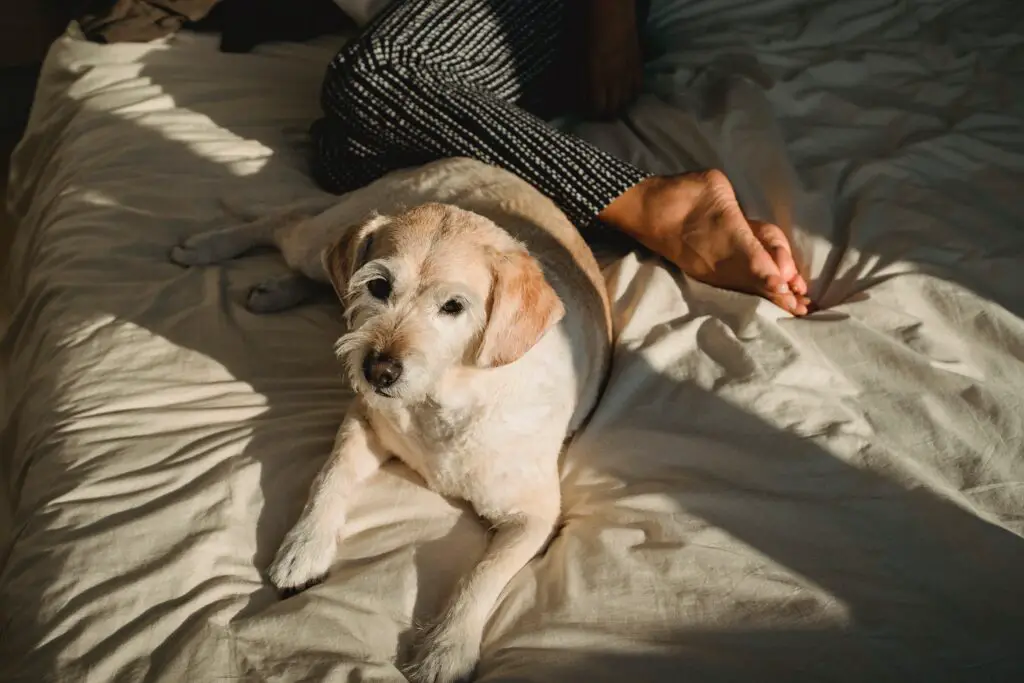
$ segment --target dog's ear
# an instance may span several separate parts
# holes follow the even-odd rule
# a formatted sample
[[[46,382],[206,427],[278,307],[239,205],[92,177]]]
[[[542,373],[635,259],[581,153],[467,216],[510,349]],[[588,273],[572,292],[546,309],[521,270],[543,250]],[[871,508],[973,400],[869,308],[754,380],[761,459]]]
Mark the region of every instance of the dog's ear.
[[[560,321],[565,313],[564,305],[546,279],[537,261],[526,252],[518,251],[496,253],[492,262],[494,276],[489,315],[477,355],[477,365],[481,367],[498,367],[516,361],[538,342],[548,330]]]
[[[325,272],[339,299],[344,301],[349,279],[365,262],[375,231],[388,222],[388,217],[375,214],[363,222],[346,229],[340,238],[323,249],[321,253],[321,262]]]

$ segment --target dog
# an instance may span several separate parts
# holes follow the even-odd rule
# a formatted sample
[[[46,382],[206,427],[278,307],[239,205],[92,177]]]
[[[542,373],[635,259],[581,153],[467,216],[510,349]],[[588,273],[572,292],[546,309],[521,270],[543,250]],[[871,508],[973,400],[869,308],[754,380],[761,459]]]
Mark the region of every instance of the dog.
[[[553,538],[561,515],[559,460],[565,442],[582,427],[596,405],[609,369],[612,332],[608,295],[597,262],[577,230],[548,198],[513,174],[471,159],[455,158],[394,172],[316,212],[303,205],[244,224],[195,236],[173,251],[172,260],[186,266],[232,258],[257,245],[276,245],[291,268],[302,274],[265,282],[250,291],[247,307],[260,312],[291,307],[311,295],[310,280],[331,284],[342,304],[348,328],[335,347],[355,394],[328,459],[314,481],[301,517],[284,539],[267,574],[278,590],[300,590],[324,577],[333,562],[345,522],[347,500],[387,459],[398,457],[438,494],[467,501],[493,530],[482,561],[458,585],[439,618],[422,632],[406,674],[417,683],[448,683],[469,677],[477,663],[486,622],[507,583]]]

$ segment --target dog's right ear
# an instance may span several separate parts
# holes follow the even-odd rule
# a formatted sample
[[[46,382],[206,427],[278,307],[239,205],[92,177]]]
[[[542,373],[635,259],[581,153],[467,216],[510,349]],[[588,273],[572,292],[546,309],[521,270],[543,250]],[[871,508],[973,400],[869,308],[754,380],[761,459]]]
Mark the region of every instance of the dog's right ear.
[[[349,227],[340,238],[323,249],[321,253],[321,261],[323,268],[339,299],[344,302],[349,279],[366,261],[374,233],[389,220],[386,216],[375,214],[362,223]]]

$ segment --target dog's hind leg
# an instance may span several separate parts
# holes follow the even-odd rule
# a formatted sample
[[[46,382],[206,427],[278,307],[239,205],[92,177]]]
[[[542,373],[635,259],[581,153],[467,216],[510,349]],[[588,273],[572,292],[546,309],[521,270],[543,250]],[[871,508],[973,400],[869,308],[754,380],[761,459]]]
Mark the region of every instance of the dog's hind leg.
[[[235,217],[236,222],[191,236],[181,244],[172,248],[169,259],[182,266],[208,265],[219,263],[235,258],[257,247],[276,247],[277,232],[299,223],[321,212],[327,201],[323,196],[299,201],[256,218],[251,210],[245,211],[224,201],[226,211]]]
[[[181,266],[209,265],[223,262],[235,258],[252,249],[261,246],[272,246],[274,230],[282,223],[280,217],[272,216],[247,223],[243,223],[199,233],[188,238],[181,244],[173,247],[170,253],[170,260]]]
[[[283,203],[270,204],[248,195],[229,195],[221,198],[220,204],[225,213],[242,222],[252,222],[265,217],[308,216],[319,214],[338,203],[340,196],[329,194],[325,194],[298,199]]]

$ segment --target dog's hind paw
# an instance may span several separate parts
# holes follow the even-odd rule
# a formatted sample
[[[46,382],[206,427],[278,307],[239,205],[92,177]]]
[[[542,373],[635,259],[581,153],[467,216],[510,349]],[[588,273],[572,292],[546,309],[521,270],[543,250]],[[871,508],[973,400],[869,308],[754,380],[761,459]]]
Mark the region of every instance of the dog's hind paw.
[[[203,233],[190,237],[170,250],[169,258],[172,262],[185,267],[213,264],[221,260],[215,250],[210,248],[215,242],[217,238],[215,234]]]
[[[315,291],[315,284],[300,275],[287,275],[257,284],[249,291],[246,302],[246,307],[250,312],[261,314],[280,312],[297,306],[312,296]]]
[[[202,265],[203,261],[199,252],[185,245],[177,245],[170,250],[169,257],[170,261],[180,266],[187,267],[198,265]]]

